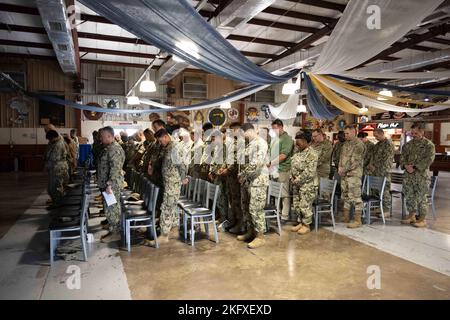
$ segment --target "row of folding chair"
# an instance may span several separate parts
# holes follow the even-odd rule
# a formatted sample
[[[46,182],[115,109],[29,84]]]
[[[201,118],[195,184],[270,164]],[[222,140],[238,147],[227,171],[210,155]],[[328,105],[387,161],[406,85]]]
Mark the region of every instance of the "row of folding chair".
[[[129,253],[131,250],[131,232],[133,229],[146,228],[151,236],[155,239],[156,248],[159,248],[159,244],[157,240],[156,225],[156,206],[160,189],[155,185],[145,176],[133,170],[130,175],[132,189],[123,190],[121,196],[122,215],[121,220],[123,236],[122,238],[125,239],[125,244]],[[140,200],[130,199],[130,196],[134,193],[138,193],[141,198]]]
[[[50,264],[53,265],[55,253],[60,242],[64,240],[80,240],[83,258],[86,262],[88,257],[87,248],[87,227],[89,203],[89,197],[95,186],[93,183],[91,173],[87,168],[79,168],[77,171],[81,173],[73,179],[74,184],[79,186],[68,189],[59,206],[50,212],[51,221],[49,225],[50,249]]]

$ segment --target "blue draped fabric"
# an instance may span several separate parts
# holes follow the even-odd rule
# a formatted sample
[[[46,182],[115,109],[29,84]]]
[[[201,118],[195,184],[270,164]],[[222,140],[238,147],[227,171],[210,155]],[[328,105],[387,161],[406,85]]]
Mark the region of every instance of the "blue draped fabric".
[[[271,84],[284,82],[297,75],[298,69],[281,76],[274,75],[260,68],[245,57],[216,31],[192,6],[187,0],[79,0],[85,5],[102,16],[136,36],[157,47],[181,58],[192,65],[223,77],[252,84]],[[180,43],[188,44],[197,48],[198,57],[196,57],[179,47]]]
[[[329,107],[322,102],[320,98],[318,93],[309,77],[306,73],[302,73],[306,85],[307,91],[307,96],[308,108],[310,111],[312,116],[317,119],[329,120],[333,119],[341,113],[338,109]]]
[[[397,86],[373,82],[372,81],[360,80],[338,75],[329,75],[337,79],[346,81],[352,83],[356,84],[376,87],[384,89],[387,89],[401,91],[417,93],[421,93],[429,95],[437,95],[450,96],[450,91],[435,90],[431,90],[415,88]]]

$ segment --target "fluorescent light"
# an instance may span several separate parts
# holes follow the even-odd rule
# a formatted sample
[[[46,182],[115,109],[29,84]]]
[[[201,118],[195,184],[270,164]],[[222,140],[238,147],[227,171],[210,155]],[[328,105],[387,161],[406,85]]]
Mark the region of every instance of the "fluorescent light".
[[[387,97],[393,97],[393,95],[391,91],[389,90],[384,89],[380,91],[379,94]],[[380,97],[377,97],[377,100],[384,101],[388,100],[388,99]]]
[[[430,98],[429,97],[425,97],[424,100],[425,102],[429,102],[430,100]]]
[[[184,60],[179,57],[175,55],[172,55],[172,59],[176,62],[180,63],[185,62]]]
[[[156,86],[154,81],[149,80],[145,80],[140,83],[140,91],[143,92],[156,92]]]
[[[180,49],[185,53],[197,59],[200,59],[200,55],[198,53],[198,48],[195,43],[188,41],[180,41],[176,43],[176,47]]]
[[[301,104],[297,106],[297,113],[305,113],[307,112],[306,107],[305,105]]]
[[[295,94],[296,90],[298,89],[296,84],[291,82],[288,82],[284,84],[282,90],[282,94],[287,95]]]
[[[222,109],[231,109],[231,103],[229,102],[227,102],[220,105],[221,110]]]
[[[131,96],[127,97],[127,104],[130,105],[139,105],[140,103],[139,97],[132,95],[134,96]]]

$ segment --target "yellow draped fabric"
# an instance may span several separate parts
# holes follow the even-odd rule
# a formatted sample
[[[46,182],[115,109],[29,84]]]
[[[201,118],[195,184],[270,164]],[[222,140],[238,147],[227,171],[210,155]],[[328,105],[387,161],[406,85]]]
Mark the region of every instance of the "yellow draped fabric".
[[[342,98],[329,88],[320,82],[316,77],[320,77],[314,74],[309,74],[310,77],[314,85],[325,98],[334,106],[347,113],[356,114],[360,114],[360,108],[359,108],[347,100]],[[372,108],[369,113],[376,113],[383,112]]]
[[[332,77],[328,76],[318,75],[314,75],[319,79],[322,77],[329,81],[330,81],[341,87],[372,98],[383,98],[391,102],[398,102],[414,104],[428,106],[442,105],[446,106],[450,106],[450,104],[441,103],[437,104],[432,102],[427,102],[418,100],[402,98],[394,97],[387,97],[378,93],[358,87],[352,85],[338,80]]]

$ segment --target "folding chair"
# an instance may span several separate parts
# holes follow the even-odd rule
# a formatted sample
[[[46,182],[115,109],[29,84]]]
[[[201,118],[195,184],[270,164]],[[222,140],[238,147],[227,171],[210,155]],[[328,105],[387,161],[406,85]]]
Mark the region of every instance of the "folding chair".
[[[335,228],[335,222],[334,211],[335,199],[338,180],[332,180],[324,178],[320,178],[319,188],[319,192],[318,197],[314,200],[313,205],[313,212],[315,216],[315,232],[317,232],[320,221],[320,215],[325,213],[330,214],[332,219],[333,229]]]
[[[270,228],[269,223],[269,219],[277,218],[278,234],[281,236],[280,208],[282,191],[283,184],[281,183],[270,180],[269,183],[267,195],[266,205],[264,209],[265,213],[265,219],[267,232]],[[272,199],[274,202],[274,204],[271,204]]]
[[[367,222],[366,223],[370,225],[371,209],[375,208],[379,208],[382,216],[383,224],[385,224],[385,220],[383,206],[383,194],[386,183],[386,177],[364,176],[362,198],[364,205],[363,210],[363,214],[365,217]]]

